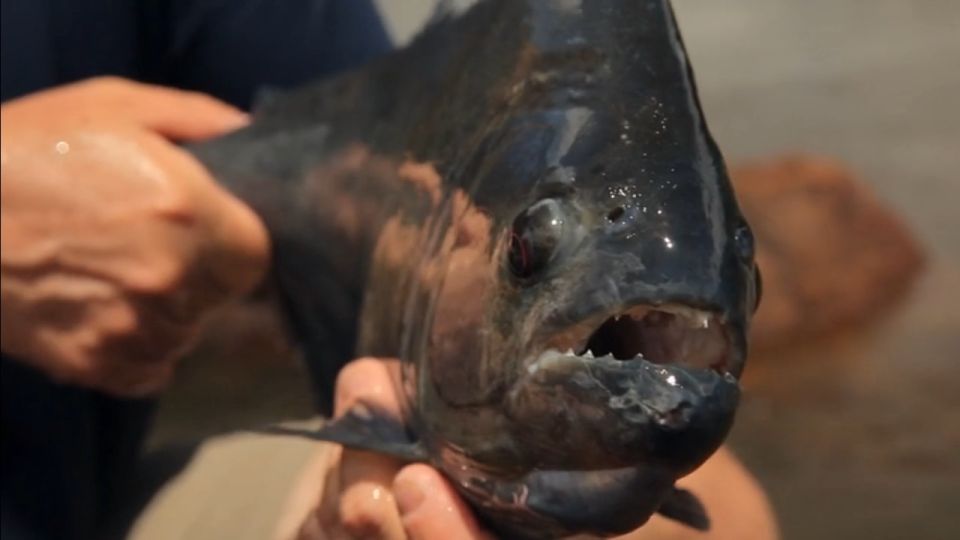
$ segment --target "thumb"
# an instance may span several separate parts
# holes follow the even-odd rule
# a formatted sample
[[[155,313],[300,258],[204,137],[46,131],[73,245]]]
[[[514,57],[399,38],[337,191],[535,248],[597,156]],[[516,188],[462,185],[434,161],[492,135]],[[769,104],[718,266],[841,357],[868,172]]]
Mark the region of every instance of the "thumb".
[[[111,93],[106,94],[112,99],[110,103],[131,118],[155,132],[167,138],[177,140],[201,140],[217,136],[246,126],[250,120],[247,114],[229,104],[202,93],[127,81],[122,81],[109,86]]]
[[[267,273],[270,260],[270,238],[264,224],[251,208],[221,187],[216,185],[213,196],[217,210],[211,217],[212,238],[216,240],[211,243],[207,252],[209,263],[214,272],[229,289],[237,293],[244,294],[254,289],[263,279]]]
[[[394,495],[400,512],[403,525],[411,540],[492,540],[492,536],[481,530],[476,520],[464,502],[439,472],[424,464],[416,464],[405,467],[396,477],[393,486]]]
[[[152,143],[164,148],[165,163],[172,176],[178,178],[187,191],[192,207],[192,213],[198,220],[192,224],[197,227],[201,258],[200,265],[208,277],[213,278],[218,290],[229,295],[242,295],[254,289],[266,275],[269,267],[271,246],[268,232],[264,224],[253,210],[216,181],[202,164],[184,149],[173,147],[169,142],[154,134],[149,139]]]

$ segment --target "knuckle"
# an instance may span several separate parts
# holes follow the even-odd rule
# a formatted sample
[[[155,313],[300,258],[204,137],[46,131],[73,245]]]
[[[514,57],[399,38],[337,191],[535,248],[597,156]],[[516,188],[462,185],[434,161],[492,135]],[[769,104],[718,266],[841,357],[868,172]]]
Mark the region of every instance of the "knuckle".
[[[185,261],[172,256],[166,256],[149,265],[145,265],[132,276],[128,285],[133,291],[152,296],[169,294],[177,290],[186,280],[187,270]]]
[[[346,394],[351,394],[357,387],[363,387],[370,382],[370,373],[379,368],[379,362],[376,358],[364,357],[350,362],[337,374],[336,387],[337,391]]]
[[[159,216],[181,222],[189,223],[196,214],[197,206],[197,202],[184,182],[175,178],[170,178],[164,188],[157,197],[153,207]]]
[[[356,485],[347,490],[343,497],[340,508],[339,517],[341,526],[350,536],[360,538],[376,538],[382,536],[394,512],[394,505],[385,488],[369,485]]]
[[[156,350],[137,346],[137,342],[143,335],[137,331],[135,322],[133,330],[120,332],[121,326],[107,328],[98,324],[99,328],[63,338],[68,341],[55,358],[49,358],[45,368],[53,379],[62,383],[97,389],[114,395],[128,397],[141,397],[154,393],[167,386],[172,378],[173,363],[162,361]]]
[[[98,331],[93,339],[96,346],[102,348],[108,345],[110,341],[123,338],[136,333],[139,329],[139,320],[134,307],[127,302],[119,301],[109,309],[103,309],[97,320]]]
[[[335,412],[340,413],[344,412],[353,405],[360,401],[394,412],[398,406],[392,379],[386,363],[382,360],[373,358],[362,358],[349,363],[338,373],[335,389]]]

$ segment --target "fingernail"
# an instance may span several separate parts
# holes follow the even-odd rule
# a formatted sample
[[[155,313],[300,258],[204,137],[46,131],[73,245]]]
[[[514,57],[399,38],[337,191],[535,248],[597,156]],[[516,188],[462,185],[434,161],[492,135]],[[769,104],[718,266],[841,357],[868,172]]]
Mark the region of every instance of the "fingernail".
[[[405,474],[401,473],[396,479],[394,486],[394,496],[399,510],[402,516],[410,515],[416,511],[422,504],[426,496],[424,487],[421,480],[417,478],[415,474]]]

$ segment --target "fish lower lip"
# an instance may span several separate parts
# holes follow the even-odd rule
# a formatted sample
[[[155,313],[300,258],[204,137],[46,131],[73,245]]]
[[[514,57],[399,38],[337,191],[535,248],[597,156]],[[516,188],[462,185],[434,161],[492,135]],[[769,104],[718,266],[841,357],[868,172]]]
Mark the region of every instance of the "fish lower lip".
[[[550,432],[551,440],[574,441],[579,453],[571,459],[577,468],[588,468],[598,463],[619,466],[641,463],[661,463],[677,471],[688,472],[701,463],[723,440],[730,428],[739,397],[739,384],[732,374],[674,364],[657,364],[644,360],[619,360],[609,356],[590,358],[552,351],[541,353],[512,388],[507,401],[508,416],[523,427],[525,438],[544,425],[563,430],[562,434]]]
[[[585,529],[606,535],[625,534],[642,524],[642,517],[654,513],[662,500],[658,495],[672,486],[675,480],[668,472],[660,468],[635,467],[607,470],[534,470],[522,477],[505,480],[490,480],[456,470],[453,475],[464,474],[459,480],[467,489],[466,494],[480,505],[504,513],[522,514],[523,520],[511,520],[506,532],[509,537],[556,538],[568,536],[569,531]]]
[[[657,364],[676,364],[690,368],[712,369],[722,375],[732,370],[733,361],[730,335],[722,318],[714,313],[684,306],[667,304],[659,306],[637,306],[605,318],[576,326],[563,333],[550,342],[551,348],[584,358],[607,357],[622,361],[643,360]]]

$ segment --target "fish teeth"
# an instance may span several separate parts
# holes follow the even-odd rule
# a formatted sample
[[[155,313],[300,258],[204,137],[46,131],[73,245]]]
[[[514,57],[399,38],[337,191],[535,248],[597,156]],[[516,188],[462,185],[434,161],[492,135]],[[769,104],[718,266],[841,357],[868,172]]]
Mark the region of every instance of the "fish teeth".
[[[710,318],[708,314],[704,313],[698,314],[698,318],[697,322],[699,326],[699,328],[706,329],[709,327],[710,322]]]
[[[584,354],[584,357],[590,358],[594,358],[594,355],[592,350],[588,348]]]

